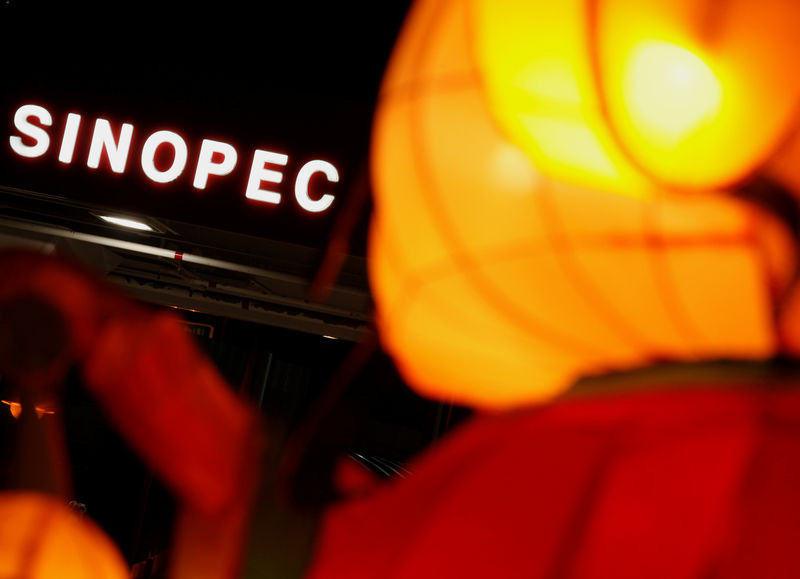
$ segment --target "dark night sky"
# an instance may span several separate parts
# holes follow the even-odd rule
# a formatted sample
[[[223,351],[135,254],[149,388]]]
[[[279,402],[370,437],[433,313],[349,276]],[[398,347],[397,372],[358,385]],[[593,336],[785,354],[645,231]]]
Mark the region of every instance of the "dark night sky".
[[[116,90],[191,95],[207,102],[256,104],[247,102],[252,96],[270,94],[278,99],[288,93],[368,100],[374,95],[408,3],[395,0],[377,3],[249,2],[190,3],[178,2],[44,2],[40,0],[4,0],[2,7],[6,68],[27,67],[30,77],[50,86],[55,82]]]

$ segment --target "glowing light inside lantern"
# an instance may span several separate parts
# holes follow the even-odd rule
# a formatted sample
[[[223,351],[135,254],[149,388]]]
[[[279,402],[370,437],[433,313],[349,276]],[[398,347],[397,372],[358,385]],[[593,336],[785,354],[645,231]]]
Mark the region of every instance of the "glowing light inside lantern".
[[[646,41],[637,46],[632,53],[623,77],[623,91],[625,102],[635,126],[641,131],[643,137],[657,146],[671,147],[676,145],[696,130],[714,119],[720,109],[722,98],[722,89],[720,81],[705,61],[689,50],[670,43],[658,41]]]

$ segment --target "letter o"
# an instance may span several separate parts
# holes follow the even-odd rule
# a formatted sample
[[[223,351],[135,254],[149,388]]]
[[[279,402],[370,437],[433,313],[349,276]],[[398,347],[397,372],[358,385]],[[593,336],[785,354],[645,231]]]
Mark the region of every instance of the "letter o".
[[[152,133],[146,140],[142,149],[141,162],[142,169],[146,176],[156,183],[166,183],[177,179],[185,168],[188,158],[188,151],[186,143],[181,136],[174,132],[165,130]],[[158,147],[165,143],[172,146],[175,154],[172,164],[169,168],[163,171],[156,168],[154,158]]]

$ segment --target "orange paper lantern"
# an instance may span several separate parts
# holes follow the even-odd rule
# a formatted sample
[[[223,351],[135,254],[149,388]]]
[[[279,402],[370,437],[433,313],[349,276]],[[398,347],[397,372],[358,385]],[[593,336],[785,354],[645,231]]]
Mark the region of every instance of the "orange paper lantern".
[[[729,195],[732,189],[772,169],[794,131],[800,81],[793,69],[800,53],[794,34],[800,27],[800,6],[790,0],[725,2],[603,0],[598,2],[425,1],[415,3],[389,65],[375,121],[372,164],[376,199],[370,239],[371,275],[382,341],[411,385],[426,395],[495,410],[558,396],[580,377],[672,360],[761,359],[775,355],[782,348],[774,322],[793,270],[795,246],[787,229],[773,216]]]
[[[129,577],[129,571],[123,557],[111,539],[92,521],[79,515],[62,502],[52,496],[31,492],[0,492],[0,577],[32,579],[112,579]]]

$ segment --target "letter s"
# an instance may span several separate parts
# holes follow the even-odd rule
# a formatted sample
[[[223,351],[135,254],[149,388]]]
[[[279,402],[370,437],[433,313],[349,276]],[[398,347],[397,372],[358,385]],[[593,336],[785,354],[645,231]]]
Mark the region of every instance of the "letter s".
[[[10,147],[20,156],[31,158],[39,157],[45,154],[49,148],[50,138],[45,130],[29,121],[29,117],[35,117],[44,126],[51,126],[53,122],[50,112],[38,105],[28,104],[19,107],[14,116],[14,125],[19,132],[35,141],[33,145],[26,145],[20,136],[9,136]]]

